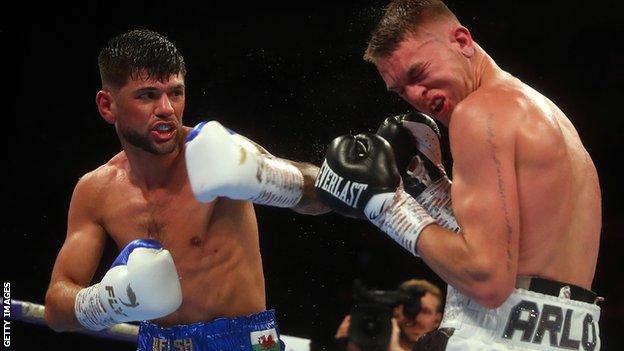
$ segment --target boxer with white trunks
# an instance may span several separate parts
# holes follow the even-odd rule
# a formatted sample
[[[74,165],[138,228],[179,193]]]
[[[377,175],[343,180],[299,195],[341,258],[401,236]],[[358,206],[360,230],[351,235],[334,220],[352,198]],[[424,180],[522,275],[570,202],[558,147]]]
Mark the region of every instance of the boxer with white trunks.
[[[372,34],[364,58],[376,66],[388,90],[396,93],[415,108],[431,116],[448,128],[453,165],[452,182],[445,180],[444,171],[430,166],[441,162],[430,148],[436,144],[435,127],[419,114],[394,118],[382,125],[378,135],[342,136],[330,144],[317,184],[318,193],[331,208],[348,216],[367,218],[412,253],[418,256],[449,285],[445,315],[439,331],[422,338],[414,350],[546,350],[561,349],[600,350],[598,297],[590,291],[597,263],[601,224],[601,198],[597,172],[572,123],[552,101],[500,68],[473,39],[470,32],[440,0],[395,0],[390,3]],[[357,192],[352,197],[347,185]]]
[[[335,211],[347,217],[368,219],[415,256],[419,256],[418,244],[430,226],[437,225],[460,238],[463,230],[454,217],[450,191],[453,186],[442,165],[438,131],[434,121],[421,112],[387,118],[375,134],[346,135],[336,138],[329,146],[316,185],[320,199]],[[599,326],[600,309],[596,303],[600,299],[595,293],[576,285],[535,276],[517,275],[513,289],[500,305],[487,305],[452,286],[448,286],[444,316],[439,329],[420,338],[412,350],[540,350],[563,349],[596,350],[600,349]]]

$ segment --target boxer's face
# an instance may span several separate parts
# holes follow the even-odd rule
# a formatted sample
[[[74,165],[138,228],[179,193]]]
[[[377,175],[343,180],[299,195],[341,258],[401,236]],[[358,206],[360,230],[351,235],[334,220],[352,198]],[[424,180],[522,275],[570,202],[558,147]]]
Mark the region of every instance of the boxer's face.
[[[441,314],[438,309],[440,302],[436,296],[429,293],[426,293],[421,299],[421,309],[419,314],[413,318],[409,318],[403,315],[402,306],[397,307],[397,321],[403,338],[412,343],[416,342],[420,336],[437,328],[441,319]]]
[[[168,80],[162,81],[148,78],[143,71],[140,76],[129,78],[126,84],[120,88],[111,91],[113,101],[111,108],[111,112],[114,118],[114,123],[122,144],[126,143],[156,155],[168,154],[177,150],[183,137],[182,117],[185,105],[185,88],[183,75],[171,75]]]
[[[449,30],[421,30],[418,35],[408,34],[393,53],[389,57],[378,60],[376,66],[387,86],[388,90],[395,92],[406,101],[419,110],[436,118],[447,126],[454,107],[472,91],[473,81],[465,48],[460,46],[450,35],[443,34]]]

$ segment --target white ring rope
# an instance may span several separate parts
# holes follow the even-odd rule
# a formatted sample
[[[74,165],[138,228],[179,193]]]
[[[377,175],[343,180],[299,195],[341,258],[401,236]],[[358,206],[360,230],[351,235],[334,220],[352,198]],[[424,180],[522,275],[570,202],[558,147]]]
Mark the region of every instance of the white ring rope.
[[[12,319],[35,324],[46,325],[45,318],[44,319],[45,306],[35,303],[11,299],[11,317]],[[139,328],[137,325],[126,323],[122,323],[100,331],[80,330],[77,332],[84,334],[116,340],[132,342],[136,342]]]

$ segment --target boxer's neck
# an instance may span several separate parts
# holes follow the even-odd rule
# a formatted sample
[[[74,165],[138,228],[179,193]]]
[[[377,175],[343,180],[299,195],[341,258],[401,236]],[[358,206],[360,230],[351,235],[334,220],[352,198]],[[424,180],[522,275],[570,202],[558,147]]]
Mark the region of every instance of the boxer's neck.
[[[135,181],[142,189],[147,191],[159,188],[167,187],[172,181],[180,166],[183,158],[182,146],[180,146],[174,151],[165,155],[156,155],[130,145],[124,145],[124,151],[128,159],[130,167],[130,173]]]
[[[471,58],[472,66],[472,74],[473,80],[472,93],[483,86],[487,86],[500,79],[502,73],[504,73],[502,70],[488,54],[475,42],[474,44],[475,48],[475,55]]]

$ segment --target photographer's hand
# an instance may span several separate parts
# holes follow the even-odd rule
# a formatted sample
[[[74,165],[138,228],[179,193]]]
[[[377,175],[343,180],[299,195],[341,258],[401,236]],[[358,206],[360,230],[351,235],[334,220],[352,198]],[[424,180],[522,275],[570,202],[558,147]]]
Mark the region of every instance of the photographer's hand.
[[[392,326],[392,330],[391,335],[390,342],[388,346],[387,351],[409,351],[409,350],[402,347],[401,346],[399,341],[400,337],[400,327],[399,327],[397,319],[393,317],[391,320]]]
[[[337,330],[335,335],[335,339],[337,339],[348,338],[348,334],[350,323],[351,316],[347,315],[343,320]]]

